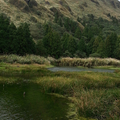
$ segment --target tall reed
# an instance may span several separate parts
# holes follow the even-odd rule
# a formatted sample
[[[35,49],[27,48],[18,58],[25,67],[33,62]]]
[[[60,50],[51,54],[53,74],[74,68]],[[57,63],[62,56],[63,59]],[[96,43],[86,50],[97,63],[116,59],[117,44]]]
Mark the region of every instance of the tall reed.
[[[72,58],[66,57],[68,58],[61,58],[55,61],[54,60],[54,65],[59,66],[81,66],[86,67],[101,66],[111,65],[116,66],[120,66],[120,60],[119,60],[112,58],[103,58],[105,59],[99,58]]]

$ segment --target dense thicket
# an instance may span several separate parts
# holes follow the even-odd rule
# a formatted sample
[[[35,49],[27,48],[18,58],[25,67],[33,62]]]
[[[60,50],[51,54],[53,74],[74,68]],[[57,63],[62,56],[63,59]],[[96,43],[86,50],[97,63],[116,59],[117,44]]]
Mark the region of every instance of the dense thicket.
[[[120,39],[118,36],[120,29],[120,25],[118,20],[113,17],[111,17],[112,21],[108,21],[101,18],[97,19],[95,19],[94,15],[89,15],[86,17],[81,18],[83,19],[77,18],[78,22],[76,22],[70,19],[71,18],[66,18],[63,16],[59,16],[58,12],[55,15],[55,21],[54,19],[55,24],[45,24],[42,26],[42,30],[44,25],[44,37],[35,44],[32,38],[30,33],[29,26],[27,23],[22,23],[17,29],[16,27],[12,22],[11,24],[9,18],[5,17],[4,15],[0,15],[0,54],[11,54],[11,53],[20,55],[31,54],[35,54],[45,56],[51,56],[57,58],[62,57],[60,56],[69,57],[82,57],[80,58],[92,56],[93,57],[113,57],[119,59],[120,59]],[[82,32],[80,28],[78,23],[79,22],[83,24],[85,27],[83,31]]]

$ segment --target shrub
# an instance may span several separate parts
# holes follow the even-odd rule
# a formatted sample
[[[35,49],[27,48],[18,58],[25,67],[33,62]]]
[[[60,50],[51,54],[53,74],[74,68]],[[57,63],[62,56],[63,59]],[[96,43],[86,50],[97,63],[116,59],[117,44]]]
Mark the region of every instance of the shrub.
[[[100,57],[102,56],[98,53],[92,53],[94,54],[90,54],[89,57]]]

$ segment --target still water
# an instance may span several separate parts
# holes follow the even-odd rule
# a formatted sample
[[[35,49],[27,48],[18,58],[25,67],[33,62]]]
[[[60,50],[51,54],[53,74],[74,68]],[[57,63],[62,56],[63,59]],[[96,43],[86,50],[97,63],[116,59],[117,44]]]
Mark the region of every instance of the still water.
[[[66,99],[64,98],[59,98],[52,95],[47,94],[43,93],[40,92],[40,87],[41,86],[28,84],[24,83],[26,84],[12,85],[5,84],[3,88],[3,86],[4,85],[0,84],[0,120],[72,120],[70,119],[74,120],[75,114],[71,115],[70,114],[71,110],[73,110],[72,113],[74,110],[73,105],[71,108],[72,103]],[[25,95],[22,94],[25,92]]]
[[[98,69],[88,68],[84,68],[70,67],[51,67],[53,68],[49,68],[47,69],[54,72],[61,71],[66,71],[70,72],[79,71],[77,72],[82,71],[87,71],[100,72],[105,72],[112,73],[116,70],[104,69]]]

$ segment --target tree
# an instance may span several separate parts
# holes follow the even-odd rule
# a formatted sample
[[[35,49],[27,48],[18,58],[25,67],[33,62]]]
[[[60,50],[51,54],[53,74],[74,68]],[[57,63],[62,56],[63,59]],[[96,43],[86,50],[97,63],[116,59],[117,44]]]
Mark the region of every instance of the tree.
[[[80,22],[81,22],[81,20],[78,16],[77,18],[77,21]]]
[[[77,49],[77,45],[75,40],[70,34],[68,41],[68,51],[73,55]]]
[[[120,59],[120,38],[117,39],[119,40],[117,40],[115,49],[113,53],[115,58]]]
[[[69,18],[65,18],[64,21],[64,26],[68,32],[69,30],[70,32],[70,19]]]
[[[46,56],[47,55],[47,51],[46,48],[45,48],[42,40],[40,40],[37,42],[36,49],[36,53],[37,55]]]
[[[26,44],[26,53],[31,54],[35,54],[35,44],[32,37],[31,36],[30,30],[29,29],[29,25],[26,23],[24,23],[23,26],[23,34]]]
[[[99,53],[101,57],[106,57],[105,48],[105,42],[106,41],[102,40],[101,41],[99,44],[98,48],[97,49],[97,53]]]
[[[92,51],[92,53],[96,53],[97,51],[97,47],[98,49],[99,44],[102,40],[100,36],[98,36],[95,40],[93,44]]]
[[[69,38],[69,34],[68,33],[64,33],[61,39],[61,41],[62,53],[64,53],[67,49],[68,51],[68,46]]]
[[[78,43],[78,50],[82,52],[86,52],[86,48],[85,41],[82,39],[80,39]]]
[[[78,26],[75,32],[75,35],[74,36],[79,39],[81,38],[81,33],[82,35],[81,30]]]
[[[54,32],[53,35],[52,46],[51,55],[56,58],[59,58],[61,55],[61,42],[59,34],[56,32]]]
[[[95,42],[95,37],[91,38],[91,40],[89,42],[86,47],[87,55],[91,54],[92,52],[93,46],[94,40]]]
[[[17,44],[16,37],[16,33],[17,29],[15,25],[13,24],[15,23],[11,23],[8,27],[8,29],[9,33],[8,31],[9,37],[9,42],[8,40],[9,48],[9,53],[16,54],[17,54],[15,47],[16,48],[15,46],[17,45],[16,42]]]
[[[116,47],[117,38],[117,34],[115,33],[111,33],[106,39],[105,44],[105,48],[107,49],[105,49],[107,57],[114,57],[114,51]]]
[[[17,35],[16,39],[17,41],[16,42],[16,46],[15,46],[17,53],[17,54],[21,55],[30,54],[34,54],[35,52],[35,44],[32,38],[30,33],[29,26],[27,23],[23,23],[25,24],[21,24],[18,28],[16,34]]]
[[[58,21],[59,15],[57,11],[55,14],[54,22],[57,23]]]
[[[58,22],[58,23],[62,28],[63,26],[63,25],[61,17],[59,17]]]
[[[47,50],[47,54],[53,57],[58,58],[60,57],[61,53],[61,43],[59,34],[51,29],[48,33],[43,39],[44,46],[46,49]]]
[[[5,15],[1,14],[0,17],[0,53],[4,54],[2,53],[8,53],[9,43],[8,45],[9,38],[8,31],[8,27],[10,23],[9,17],[8,19]]]

